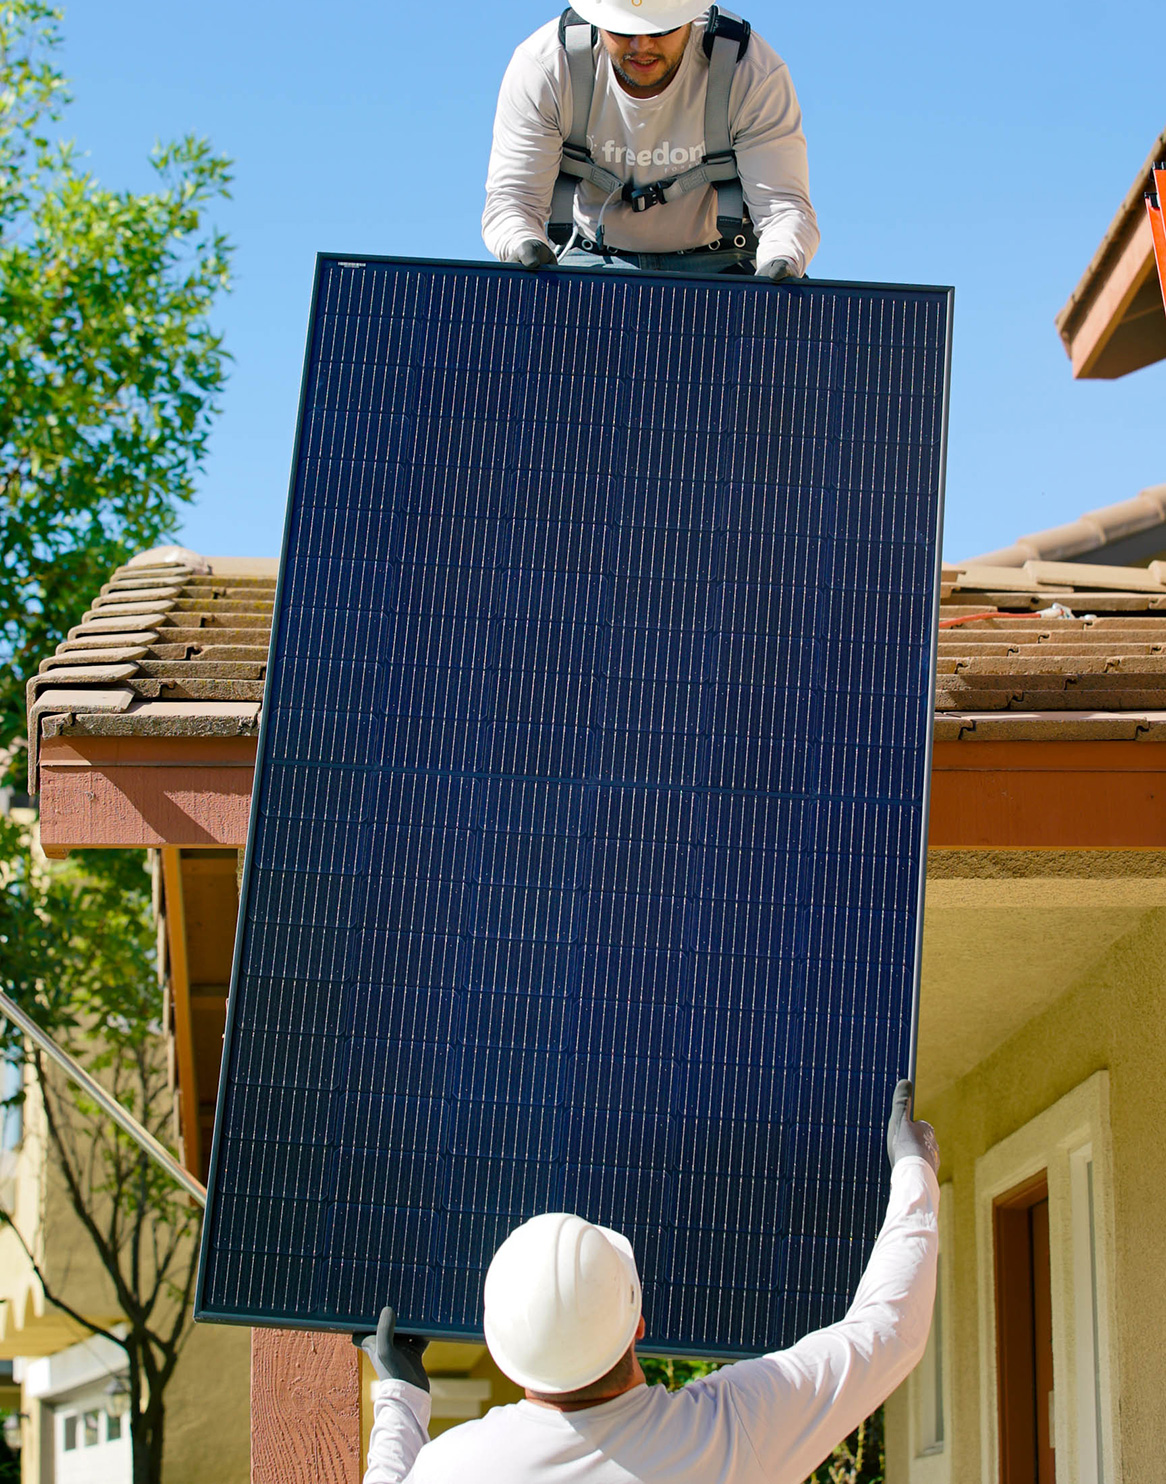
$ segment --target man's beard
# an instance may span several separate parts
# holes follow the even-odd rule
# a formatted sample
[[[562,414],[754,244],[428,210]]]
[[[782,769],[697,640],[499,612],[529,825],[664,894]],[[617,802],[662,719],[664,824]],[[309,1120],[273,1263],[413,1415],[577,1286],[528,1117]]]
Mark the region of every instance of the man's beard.
[[[683,52],[660,78],[650,83],[645,83],[634,75],[624,70],[621,61],[613,61],[613,67],[617,74],[625,83],[634,88],[639,89],[647,87],[655,89],[661,89],[673,79],[683,60]]]

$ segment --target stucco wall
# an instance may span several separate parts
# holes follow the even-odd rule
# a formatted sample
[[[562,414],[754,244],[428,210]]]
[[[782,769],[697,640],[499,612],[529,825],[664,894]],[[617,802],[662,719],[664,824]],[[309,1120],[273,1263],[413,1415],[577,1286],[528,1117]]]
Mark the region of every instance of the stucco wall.
[[[935,1123],[944,1159],[942,1179],[952,1181],[952,1241],[953,1311],[946,1319],[951,1338],[952,1410],[947,1429],[952,1484],[987,1484],[982,1462],[981,1372],[988,1359],[980,1354],[976,1256],[975,1160],[1100,1070],[1108,1069],[1114,1222],[1113,1297],[1116,1338],[1113,1346],[1124,1484],[1157,1484],[1163,1477],[1166,1422],[1161,1354],[1166,1325],[1166,1105],[1163,1095],[1166,1039],[1166,910],[1147,914],[1068,990],[962,1079],[934,1098],[926,1096],[927,1067],[920,1066],[920,1114]],[[888,1484],[906,1484],[909,1476],[906,1386],[888,1404]],[[1038,914],[1031,930],[1041,932]]]
[[[250,1471],[250,1329],[232,1325],[196,1325],[182,1352],[181,1359],[166,1394],[168,1399],[164,1462],[165,1484],[247,1484]]]
[[[47,1139],[43,1103],[34,1083],[26,1083],[24,1135],[16,1160],[10,1216],[35,1255],[50,1287],[76,1309],[99,1322],[115,1322],[118,1312],[113,1287],[69,1200],[68,1193],[55,1165],[46,1163]],[[88,1332],[47,1303],[31,1265],[13,1231],[0,1229],[0,1358],[49,1354],[83,1337]]]

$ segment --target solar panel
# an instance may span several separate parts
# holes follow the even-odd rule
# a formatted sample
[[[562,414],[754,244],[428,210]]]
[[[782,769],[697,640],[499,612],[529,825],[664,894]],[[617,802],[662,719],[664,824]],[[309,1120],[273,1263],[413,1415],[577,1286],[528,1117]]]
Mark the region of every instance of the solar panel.
[[[888,1187],[882,1132],[892,1086],[911,1061],[917,975],[950,325],[947,289],[563,271],[533,275],[495,265],[324,258],[318,269],[241,910],[197,1301],[200,1318],[338,1329],[368,1328],[390,1298],[405,1330],[450,1338],[480,1337],[482,1273],[502,1237],[532,1213],[563,1208],[626,1232],[644,1275],[648,1348],[729,1357],[779,1346],[844,1312],[881,1219]]]

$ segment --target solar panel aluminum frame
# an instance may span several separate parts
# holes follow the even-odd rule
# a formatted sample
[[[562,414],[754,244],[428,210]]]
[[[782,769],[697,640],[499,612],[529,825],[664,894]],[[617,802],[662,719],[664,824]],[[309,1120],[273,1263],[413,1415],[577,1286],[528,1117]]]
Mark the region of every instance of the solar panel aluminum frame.
[[[372,1328],[376,1314],[367,1314],[361,1323],[339,1323],[334,1318],[217,1308],[207,1302],[206,1288],[218,1180],[223,1158],[224,1111],[230,1087],[231,1060],[237,1036],[237,988],[241,970],[259,819],[259,809],[252,807],[248,830],[236,936],[208,1180],[208,1204],[203,1226],[194,1310],[199,1321],[237,1323],[255,1327],[284,1327],[325,1332],[344,1332],[353,1328]],[[295,497],[309,396],[309,381],[323,275],[328,264],[361,268],[379,264],[391,267],[464,270],[482,273],[514,274],[513,265],[381,255],[322,253],[317,256],[289,488],[289,518],[284,528],[267,669],[269,696],[278,656],[292,523],[290,517]],[[813,280],[813,289],[896,290],[946,296],[934,559],[932,579],[928,682],[926,715],[934,715],[944,499],[949,425],[954,289],[930,285],[886,285],[857,280]],[[914,931],[908,1075],[914,1079],[916,1068],[926,876],[929,792],[925,786],[921,804],[919,834],[920,861]],[[606,271],[602,277],[690,284],[702,281],[725,285],[721,275],[620,272]],[[445,1340],[481,1342],[481,1328],[411,1325],[404,1319],[401,1330]],[[265,697],[256,758],[253,800],[259,800],[267,757],[270,711]],[[796,291],[811,283],[781,285],[737,280],[736,286],[747,292],[776,293]],[[659,1354],[706,1356],[714,1353],[714,1347],[673,1342],[659,1348]],[[928,724],[923,741],[923,777],[930,780],[934,729]],[[756,1348],[716,1347],[717,1358],[732,1359],[758,1353]],[[556,275],[593,276],[589,269],[555,268]],[[643,1353],[653,1353],[651,1333],[640,1348]]]

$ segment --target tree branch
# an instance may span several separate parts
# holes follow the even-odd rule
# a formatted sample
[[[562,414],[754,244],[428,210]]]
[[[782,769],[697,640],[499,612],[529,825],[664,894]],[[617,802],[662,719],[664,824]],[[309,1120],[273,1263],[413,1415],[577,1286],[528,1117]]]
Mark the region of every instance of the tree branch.
[[[141,1242],[143,1226],[146,1220],[147,1208],[147,1157],[144,1152],[139,1152],[137,1159],[138,1187],[138,1199],[133,1223],[131,1243],[131,1271],[132,1285],[135,1293],[141,1293]]]
[[[91,1321],[56,1295],[31,1249],[10,1215],[0,1207],[0,1224],[13,1232],[42,1288],[46,1301],[92,1333],[119,1345],[122,1349],[128,1349],[124,1341],[104,1327]]]
[[[137,1307],[136,1295],[128,1288],[121,1270],[118,1255],[107,1247],[103,1235],[90,1214],[76,1175],[67,1156],[53,1110],[53,1098],[45,1079],[43,1059],[37,1050],[34,1054],[46,1118],[46,1124],[60,1163],[74,1210],[88,1233],[114,1283],[119,1301],[127,1317],[132,1317]]]
[[[170,1232],[165,1252],[160,1261],[155,1256],[155,1281],[151,1296],[151,1311],[163,1286],[167,1285],[170,1268],[183,1242],[189,1235],[189,1221],[179,1222],[168,1220],[166,1224]],[[195,1253],[199,1244],[195,1241]]]
[[[172,1372],[177,1362],[184,1338],[184,1329],[188,1332],[191,1327],[188,1313],[198,1266],[199,1249],[196,1242],[192,1248],[181,1299],[170,1331],[168,1347],[170,1355],[167,1379]]]

